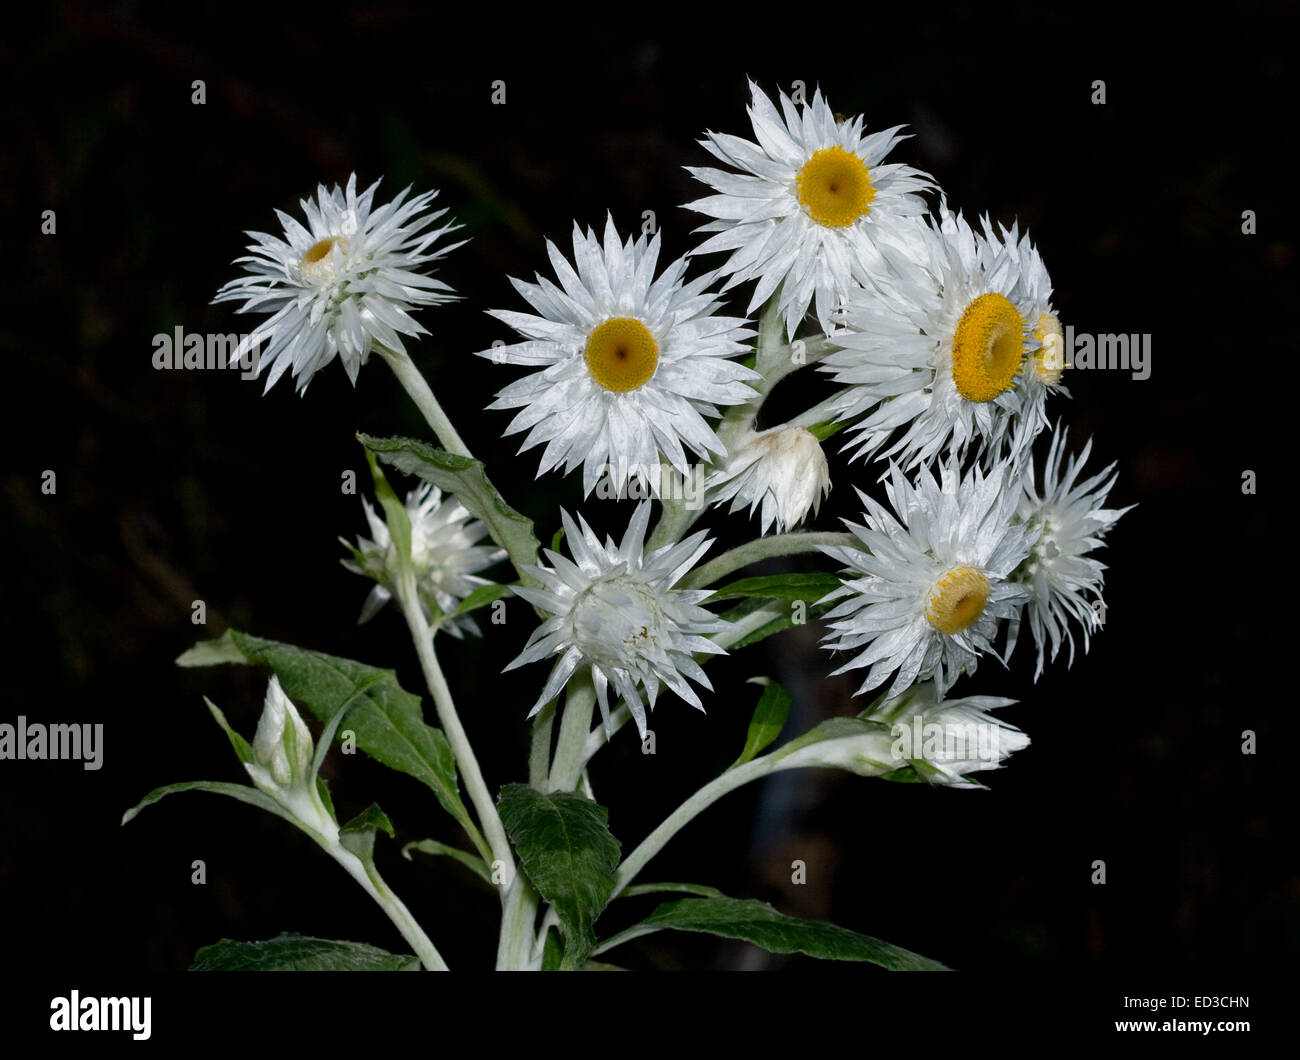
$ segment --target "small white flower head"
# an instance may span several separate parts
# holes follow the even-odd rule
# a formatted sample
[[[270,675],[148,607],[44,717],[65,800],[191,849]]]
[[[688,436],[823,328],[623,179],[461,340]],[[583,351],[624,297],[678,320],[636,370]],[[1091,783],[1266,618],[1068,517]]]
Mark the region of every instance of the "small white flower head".
[[[1103,625],[1105,604],[1102,595],[1105,564],[1089,555],[1104,545],[1104,536],[1119,518],[1132,508],[1108,509],[1103,506],[1118,474],[1113,463],[1097,474],[1079,482],[1079,475],[1091,451],[1091,438],[1079,454],[1064,461],[1066,432],[1058,426],[1053,435],[1040,490],[1029,461],[1017,516],[1040,534],[1029,556],[1014,575],[1032,591],[1026,607],[1028,622],[1038,649],[1035,680],[1041,675],[1047,650],[1054,662],[1064,640],[1070,645],[1069,664],[1074,662],[1074,642],[1069,620],[1074,619],[1082,629],[1085,653],[1089,648],[1090,634]],[[1019,621],[1012,623],[1008,651],[1014,646],[1019,629]]]
[[[859,652],[835,673],[870,667],[858,694],[868,692],[894,677],[885,694],[891,697],[932,676],[942,697],[961,672],[974,673],[979,656],[991,650],[1001,621],[1017,614],[1029,592],[1008,578],[1029,553],[1035,535],[1027,525],[1013,523],[1020,487],[1006,464],[986,474],[978,467],[962,478],[956,464],[943,465],[937,482],[927,466],[921,469],[913,486],[892,462],[885,489],[897,517],[861,491],[866,526],[845,522],[862,547],[822,546],[822,551],[847,565],[847,581],[826,600],[844,599],[825,616],[833,633],[826,636],[827,648]]]
[[[714,504],[732,500],[729,511],[734,512],[748,504],[751,516],[761,503],[762,534],[766,534],[773,523],[780,533],[799,524],[810,510],[816,512],[831,488],[828,463],[818,439],[803,427],[782,426],[757,433],[752,432],[735,448],[722,468],[712,473],[706,484]]]
[[[986,217],[981,233],[944,207],[937,222],[913,224],[920,238],[904,248],[887,244],[881,248],[890,266],[889,281],[854,292],[841,314],[847,328],[832,339],[839,348],[819,366],[847,388],[832,407],[836,420],[864,417],[852,425],[854,455],[896,459],[908,470],[947,451],[947,459],[959,459],[973,443],[989,451],[1024,424],[1033,430],[1016,432],[1015,441],[1025,445],[1045,423],[1041,410],[1048,390],[1060,388],[1054,361],[1045,361],[1044,343],[1059,342],[1059,324],[1051,310],[1051,283],[1039,254],[1015,226],[996,235]]]
[[[779,308],[791,339],[812,303],[824,334],[829,332],[838,303],[882,268],[876,244],[886,232],[905,240],[912,227],[897,222],[924,214],[927,207],[919,194],[935,187],[928,175],[902,164],[884,164],[884,159],[902,138],[899,126],[866,135],[862,116],[838,122],[819,90],[800,109],[782,92],[779,97],[781,114],[757,85],[751,82],[752,103],[748,109],[757,143],[709,131],[701,144],[721,161],[741,171],[686,167],[717,193],[687,204],[687,208],[717,218],[696,231],[714,234],[692,253],[732,252],[720,271],[731,276],[723,290],[752,279],[757,281],[747,312],[751,313],[780,287]]]
[[[640,502],[618,547],[609,537],[603,546],[584,519],[578,527],[566,512],[560,513],[573,561],[545,548],[542,552],[552,565],[526,568],[542,587],[512,586],[515,593],[550,615],[531,635],[523,651],[505,670],[558,654],[558,658],[529,716],[556,696],[579,667],[589,667],[607,730],[610,725],[610,684],[627,705],[643,739],[647,730],[643,692],[652,710],[662,683],[700,711],[704,707],[687,678],[712,691],[711,683],[693,657],[696,653],[725,654],[725,650],[703,634],[726,631],[731,626],[699,605],[712,591],[673,589],[710,546],[702,530],[675,544],[645,555],[643,543],[652,504]]]
[[[244,301],[238,312],[271,312],[238,346],[234,360],[270,340],[258,368],[269,366],[267,390],[290,368],[301,393],[316,372],[338,356],[353,384],[370,353],[379,346],[404,354],[403,337],[427,332],[409,313],[413,309],[454,299],[449,286],[418,271],[463,243],[433,249],[434,242],[460,226],[429,227],[448,211],[424,212],[438,192],[429,191],[407,201],[408,187],[389,203],[373,209],[372,202],[378,181],[358,196],[354,173],[345,189],[318,187],[318,201],[301,200],[306,226],[277,209],[285,238],[258,232],[246,233],[255,241],[239,260],[249,272],[223,286],[213,301]]]
[[[272,675],[268,685],[264,706],[251,747],[253,762],[245,764],[251,776],[264,788],[267,784],[280,788],[300,787],[309,780],[314,747],[310,731],[281,687],[277,676]]]
[[[933,784],[961,788],[982,788],[981,784],[967,778],[971,773],[999,768],[1010,755],[1027,747],[1031,739],[1020,729],[991,715],[993,710],[1013,704],[1016,700],[987,696],[975,696],[943,701],[933,682],[924,682],[900,696],[886,701],[860,716],[865,720],[879,722],[889,727],[892,742],[890,755],[898,767],[910,767],[921,778]]]
[[[446,618],[476,587],[491,583],[476,573],[506,558],[505,550],[493,546],[477,544],[489,533],[485,524],[472,518],[461,503],[427,482],[408,493],[405,505],[411,529],[411,561],[421,605],[430,624],[460,639],[465,632],[479,634],[479,627],[470,614]],[[355,547],[340,539],[352,553],[354,559],[341,561],[345,568],[377,581],[364,605],[358,622],[367,622],[392,598],[398,576],[397,550],[387,526],[368,501],[362,499],[372,538],[359,538]]]
[[[536,284],[511,279],[514,287],[538,314],[493,310],[490,314],[515,329],[525,341],[481,351],[479,355],[500,362],[533,366],[539,369],[504,388],[489,409],[520,409],[505,434],[529,431],[520,451],[545,443],[538,476],[563,464],[566,474],[582,465],[585,496],[606,473],[618,495],[635,476],[655,487],[660,453],[682,474],[689,472],[687,449],[704,459],[726,451],[705,417],[718,417],[718,407],[744,403],[756,394],[747,382],[758,374],[730,358],[744,350],[742,340],[753,335],[743,319],[713,315],[719,304],[706,290],[712,274],[683,282],[686,259],[679,259],[654,280],[661,236],[620,242],[611,217],[607,218],[603,241],[575,225],[572,237],[575,269],[548,240],[547,251],[561,287],[538,275]]]

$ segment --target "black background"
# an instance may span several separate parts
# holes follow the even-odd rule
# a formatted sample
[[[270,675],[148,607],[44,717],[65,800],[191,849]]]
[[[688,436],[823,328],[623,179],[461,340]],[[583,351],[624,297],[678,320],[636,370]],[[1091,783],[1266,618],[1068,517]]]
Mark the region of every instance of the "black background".
[[[678,205],[707,193],[681,167],[711,162],[696,141],[706,128],[749,136],[747,76],[771,93],[797,78],[822,87],[835,110],[916,133],[892,158],[930,171],[965,213],[1024,223],[1045,255],[1063,320],[1084,331],[1152,334],[1152,377],[1076,372],[1057,412],[1121,472],[1112,505],[1138,504],[1108,538],[1107,628],[1071,670],[1058,661],[1035,686],[1027,647],[1006,673],[991,659],[957,689],[1019,698],[1007,713],[1034,741],[980,792],[927,789],[803,771],[734,794],[684,831],[646,870],[646,879],[691,879],[883,937],[962,969],[1002,971],[1261,966],[1295,951],[1297,876],[1289,732],[1293,539],[1278,503],[1295,387],[1292,9],[1250,5],[1189,39],[1186,27],[971,7],[887,26],[868,10],[851,27],[815,29],[816,11],[750,12],[772,23],[753,35],[660,12],[616,24],[567,14],[526,26],[502,9],[449,13],[402,6],[180,12],[165,4],[63,5],[6,40],[0,190],[6,215],[5,416],[3,628],[7,692],[0,720],[103,721],[107,756],[99,773],[68,763],[0,762],[0,892],[8,943],[30,966],[184,970],[201,944],[295,931],[402,948],[402,939],[334,865],[281,821],[212,795],[176,796],[119,830],[120,814],[157,784],[242,775],[200,697],[209,694],[251,738],[267,675],[240,667],[181,672],[171,661],[195,640],[232,627],[395,668],[408,689],[422,684],[397,613],[354,626],[369,585],[341,568],[338,539],[364,530],[359,498],[340,494],[345,468],[367,477],[353,432],[427,434],[389,372],[372,362],[354,390],[335,364],[300,399],[284,380],[267,396],[235,373],[154,371],[153,334],[247,330],[252,319],[209,304],[252,229],[268,231],[318,184],[384,177],[379,202],[406,185],[437,188],[472,240],[437,269],[464,300],[419,314],[430,332],[415,359],[502,491],[551,537],[556,503],[580,505],[578,477],[534,479],[538,457],[499,437],[509,415],[481,409],[518,372],[469,356],[510,333],[483,310],[524,307],[505,279],[547,269],[543,239],[566,245],[573,221],[600,226],[608,208],[624,233],[653,209],[664,232],[664,264],[692,247],[699,218]],[[767,672],[797,692],[792,731],[858,707],[807,626],[716,664],[704,715],[668,696],[653,717],[659,753],[645,757],[627,732],[593,765],[592,781],[626,850],[738,751],[755,694],[742,678]],[[523,778],[527,712],[546,667],[496,676],[532,628],[517,604],[508,623],[442,654],[490,785]],[[490,968],[495,946],[496,900],[454,865],[400,859],[396,842],[380,839],[379,864],[455,968]],[[379,800],[405,839],[457,837],[427,789],[357,756],[327,766],[340,815]],[[614,957],[635,968],[811,966],[696,936],[655,935]],[[815,525],[831,529],[875,475],[835,457],[836,489]],[[778,392],[772,414],[792,414],[828,391],[812,372]],[[651,908],[638,898],[601,919],[604,935]],[[583,511],[614,530],[627,508],[592,500]],[[725,547],[758,527],[715,517]],[[1259,473],[1259,496],[1242,496],[1243,469]],[[207,601],[207,629],[190,624],[193,600]],[[1258,211],[1258,235],[1241,234],[1242,210]],[[808,863],[807,885],[790,885],[792,860]],[[192,860],[207,862],[207,886],[190,884]],[[40,494],[42,470],[57,471],[57,495]],[[57,235],[39,233],[44,209],[57,211]],[[1090,884],[1093,860],[1106,860],[1108,884]],[[506,81],[507,105],[490,105],[493,80]],[[1106,80],[1107,105],[1090,104],[1093,80]],[[1258,734],[1258,755],[1240,753],[1244,729]],[[191,104],[192,80],[206,81],[207,104]]]

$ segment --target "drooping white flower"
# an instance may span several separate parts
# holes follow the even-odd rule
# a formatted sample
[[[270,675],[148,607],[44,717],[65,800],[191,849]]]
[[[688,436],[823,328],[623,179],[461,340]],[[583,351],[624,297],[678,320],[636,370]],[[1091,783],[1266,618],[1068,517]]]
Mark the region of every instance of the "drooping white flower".
[[[476,587],[491,583],[476,573],[506,558],[504,549],[478,544],[489,532],[483,523],[474,519],[459,501],[427,482],[408,493],[405,505],[411,529],[411,560],[417,590],[426,617],[433,626],[461,639],[465,631],[477,634],[481,631],[470,614],[446,618]],[[355,547],[340,539],[353,554],[353,560],[341,560],[345,568],[376,580],[364,606],[358,622],[368,622],[393,596],[398,575],[397,554],[388,526],[363,497],[365,513],[372,539],[359,538]]]
[[[802,521],[810,509],[815,512],[831,488],[828,462],[816,437],[802,427],[787,425],[756,433],[751,432],[736,446],[723,467],[712,473],[706,483],[713,503],[732,501],[729,511],[734,512],[748,504],[751,516],[761,503],[762,534],[766,534],[774,522],[779,532],[792,528]]]
[[[662,683],[699,710],[704,707],[687,678],[711,690],[711,683],[693,657],[696,653],[725,654],[725,650],[703,634],[726,631],[730,625],[699,605],[712,591],[673,589],[710,546],[702,530],[676,544],[645,554],[643,542],[652,504],[647,501],[639,504],[618,547],[609,537],[603,546],[584,519],[578,526],[566,512],[560,513],[572,561],[546,548],[542,552],[551,565],[525,568],[541,585],[540,589],[516,584],[512,591],[550,615],[531,635],[523,651],[505,670],[553,656],[558,658],[529,716],[556,696],[579,667],[589,667],[606,727],[610,726],[610,684],[627,705],[643,738],[647,729],[643,694],[652,710]]]
[[[892,462],[885,489],[897,517],[860,490],[867,525],[845,522],[863,547],[823,546],[822,551],[847,565],[848,580],[825,600],[843,599],[825,616],[832,631],[825,640],[828,648],[859,653],[834,673],[870,667],[858,695],[878,687],[895,675],[885,694],[891,697],[932,676],[942,697],[961,672],[974,672],[979,656],[991,650],[1001,621],[1017,614],[1029,592],[1008,577],[1028,554],[1036,532],[1013,521],[1020,488],[1009,465],[999,465],[987,473],[976,467],[963,478],[956,464],[942,465],[938,482],[924,466],[912,485]]]
[[[949,700],[942,699],[934,683],[927,681],[861,715],[864,720],[879,722],[889,726],[892,741],[891,756],[899,766],[911,766],[917,775],[933,784],[961,788],[982,788],[981,784],[967,778],[970,773],[1000,768],[1006,758],[1030,745],[1030,738],[1017,727],[993,716],[992,711],[1016,703],[1011,699],[988,696],[973,696]]]
[[[897,222],[924,214],[926,207],[919,193],[935,187],[928,175],[902,164],[884,164],[885,157],[902,138],[899,126],[870,134],[864,133],[862,116],[838,122],[819,90],[800,109],[782,92],[779,96],[782,114],[752,81],[749,112],[757,144],[731,135],[708,132],[701,145],[740,173],[712,168],[686,167],[718,193],[686,204],[688,208],[715,218],[696,231],[714,234],[692,253],[732,252],[720,271],[731,276],[723,290],[752,279],[756,281],[748,312],[761,305],[780,287],[779,308],[791,339],[812,303],[824,334],[829,332],[837,304],[881,267],[876,244],[885,232],[906,240],[914,227]]]
[[[885,242],[881,249],[890,267],[888,280],[851,294],[841,316],[848,328],[832,337],[839,349],[825,358],[820,367],[846,388],[831,408],[836,420],[864,417],[852,425],[850,448],[869,458],[893,458],[909,469],[946,451],[948,459],[958,459],[975,444],[997,459],[1003,441],[1026,444],[1045,423],[1041,409],[1048,390],[1057,387],[1060,379],[1042,346],[1060,328],[1051,309],[1051,284],[1040,255],[1014,225],[996,235],[986,218],[981,233],[944,208],[938,221],[913,225],[918,237],[905,247]]]
[[[979,696],[940,701],[933,681],[925,681],[888,700],[883,696],[854,718],[836,717],[823,722],[808,733],[768,756],[774,770],[815,767],[844,769],[863,776],[900,780],[920,778],[932,784],[962,788],[980,788],[980,784],[967,778],[970,773],[997,768],[1011,754],[1028,746],[1029,738],[1015,727],[992,716],[991,711],[1015,701],[1003,698]]]
[[[513,285],[538,314],[493,310],[490,314],[515,329],[525,341],[478,352],[498,362],[535,366],[539,369],[504,388],[489,409],[520,409],[505,434],[529,431],[521,451],[545,443],[538,476],[562,464],[566,474],[582,464],[584,495],[606,474],[619,495],[634,476],[657,488],[659,453],[682,475],[688,472],[687,449],[704,459],[726,452],[706,418],[718,416],[718,406],[741,404],[756,394],[746,382],[758,374],[730,358],[743,351],[742,340],[754,334],[742,319],[713,315],[719,304],[706,290],[712,274],[684,282],[686,259],[679,259],[654,280],[661,236],[620,242],[612,218],[608,216],[602,245],[594,231],[573,230],[574,269],[549,240],[546,248],[561,287],[538,275],[536,284],[512,279]]]
[[[1031,461],[1027,465],[1017,516],[1041,535],[1014,577],[1032,591],[1026,607],[1028,622],[1038,649],[1035,680],[1041,675],[1047,650],[1054,661],[1064,640],[1069,643],[1071,666],[1074,658],[1074,641],[1069,620],[1076,619],[1083,633],[1085,653],[1088,649],[1091,633],[1103,626],[1105,609],[1102,593],[1106,565],[1088,554],[1104,546],[1105,533],[1131,508],[1109,509],[1102,507],[1119,474],[1114,463],[1084,481],[1077,481],[1091,450],[1091,438],[1078,455],[1063,462],[1067,432],[1058,426],[1052,437],[1040,489],[1036,484]],[[1014,646],[1019,629],[1019,620],[1011,625],[1008,651]]]
[[[438,191],[428,191],[407,201],[408,187],[390,202],[376,208],[371,205],[378,181],[358,196],[354,173],[345,189],[318,187],[317,201],[301,200],[306,225],[277,210],[285,238],[258,232],[246,233],[255,241],[237,262],[247,265],[247,273],[223,285],[213,302],[244,301],[238,311],[272,313],[240,342],[232,361],[270,340],[259,360],[259,369],[269,366],[267,391],[290,367],[299,392],[304,391],[315,373],[338,356],[354,386],[361,366],[379,345],[404,354],[402,335],[414,337],[427,331],[409,315],[412,309],[446,302],[455,297],[448,285],[418,271],[463,243],[433,249],[436,240],[461,226],[449,224],[431,230],[430,226],[448,211],[425,212]]]

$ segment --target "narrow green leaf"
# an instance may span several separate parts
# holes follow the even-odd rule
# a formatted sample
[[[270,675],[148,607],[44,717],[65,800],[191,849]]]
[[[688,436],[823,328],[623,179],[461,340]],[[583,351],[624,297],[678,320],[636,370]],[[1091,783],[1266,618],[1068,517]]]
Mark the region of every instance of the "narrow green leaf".
[[[552,925],[548,928],[544,944],[542,964],[542,971],[554,971],[561,970],[563,955],[563,943],[559,931]]]
[[[408,860],[412,860],[410,852],[413,850],[433,856],[447,856],[459,862],[470,869],[495,891],[497,886],[492,882],[490,869],[483,859],[474,854],[431,839],[408,842],[402,847],[402,855]]]
[[[464,826],[472,822],[459,794],[454,755],[442,731],[423,722],[420,697],[402,690],[393,671],[275,641],[267,640],[231,630],[215,644],[200,644],[177,660],[183,666],[200,666],[235,661],[269,666],[277,675],[286,694],[297,703],[305,705],[323,725],[329,725],[343,707],[351,703],[347,726],[355,732],[357,746],[382,764],[412,776],[429,786],[447,811]]]
[[[419,971],[420,963],[416,957],[391,953],[368,944],[315,938],[292,933],[284,933],[274,939],[257,942],[242,942],[226,939],[198,950],[189,971]]]
[[[897,946],[826,922],[804,920],[784,915],[766,903],[751,899],[717,898],[687,898],[660,905],[639,927],[651,930],[670,929],[705,933],[746,941],[774,953],[803,953],[817,958],[868,962],[893,970],[947,970],[943,964]]]
[[[751,678],[750,682],[760,682],[766,684],[749,724],[745,744],[739,757],[729,768],[733,769],[751,760],[777,738],[787,722],[792,702],[791,694],[781,685],[767,678]]]
[[[467,510],[486,525],[494,541],[506,550],[520,575],[531,584],[521,567],[535,564],[539,545],[532,521],[510,506],[487,478],[483,463],[472,458],[449,453],[420,441],[407,438],[377,438],[358,433],[358,440],[381,460],[406,473],[415,475],[456,496]]]
[[[511,590],[511,585],[492,583],[477,587],[456,606],[453,610],[443,617],[448,618],[456,617],[484,607],[509,594]]]
[[[222,711],[209,699],[205,696],[204,701],[220,726],[226,734],[236,754],[242,763],[248,763],[252,761],[251,747],[245,739],[230,726]]]
[[[299,822],[273,799],[259,790],[250,786],[226,782],[193,781],[170,784],[157,788],[150,792],[135,806],[124,813],[121,824],[125,825],[135,818],[141,811],[171,794],[194,790],[223,794],[266,810],[300,827]]]
[[[680,893],[689,894],[701,897],[727,897],[719,890],[710,886],[687,883],[646,883],[629,886],[623,889],[615,898],[633,897],[652,894],[669,893]]]
[[[396,549],[402,570],[409,566],[411,554],[411,530],[409,514],[404,503],[399,499],[379,467],[373,454],[367,451],[366,458],[373,479],[377,498],[383,508],[391,539]]]
[[[788,601],[770,621],[753,630],[730,646],[728,650],[733,652],[797,624],[794,620],[798,601]],[[720,615],[722,619],[733,622],[760,609],[773,607],[773,601],[756,598],[749,598]],[[804,604],[804,622],[819,618],[834,606],[833,602],[825,603]]]
[[[368,807],[340,828],[339,843],[358,857],[369,868],[373,863],[373,849],[376,830],[382,830],[391,837],[395,836],[394,828],[390,820],[377,804],[371,803]]]
[[[840,578],[834,574],[826,572],[788,573],[776,575],[743,578],[718,588],[705,602],[711,603],[734,599],[754,597],[803,601],[810,604],[815,603],[840,587],[842,583]]]
[[[607,829],[607,809],[580,795],[566,792],[543,793],[520,783],[504,786],[499,797],[499,809],[504,827],[519,854],[525,874],[545,899],[553,903],[566,936],[562,967],[567,970],[581,967],[595,942],[594,922],[609,900],[621,847]]]

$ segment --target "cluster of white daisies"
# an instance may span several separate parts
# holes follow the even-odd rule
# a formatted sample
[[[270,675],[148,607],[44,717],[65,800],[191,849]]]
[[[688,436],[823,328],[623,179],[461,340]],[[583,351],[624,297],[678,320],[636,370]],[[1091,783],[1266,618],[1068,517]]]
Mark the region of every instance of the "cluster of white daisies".
[[[1043,476],[1034,475],[1033,442],[1048,425],[1047,401],[1064,390],[1061,331],[1040,253],[1018,230],[970,224],[941,198],[933,214],[922,197],[939,192],[929,175],[886,158],[902,138],[899,127],[868,134],[861,117],[839,122],[819,92],[808,102],[779,95],[779,107],[752,85],[752,140],[710,131],[701,142],[726,168],[689,168],[713,192],[685,206],[709,218],[701,245],[657,273],[661,236],[621,239],[610,217],[601,235],[574,225],[571,259],[549,240],[545,246],[555,279],[511,280],[531,311],[492,310],[520,339],[478,353],[531,371],[502,388],[488,408],[514,410],[504,434],[524,434],[521,451],[542,446],[538,473],[581,469],[585,496],[605,478],[620,492],[653,467],[689,474],[692,460],[706,465],[706,503],[761,513],[762,533],[788,531],[816,511],[832,483],[822,441],[844,429],[849,457],[880,461],[886,503],[861,491],[862,521],[848,523],[855,545],[822,548],[845,568],[841,587],[829,596],[827,648],[853,654],[839,670],[865,670],[859,694],[881,689],[890,698],[929,681],[938,699],[985,654],[1010,655],[1026,618],[1038,649],[1037,672],[1081,631],[1085,647],[1102,620],[1103,564],[1092,555],[1122,511],[1104,508],[1114,467],[1084,478],[1059,429],[1052,432]],[[267,340],[268,387],[288,369],[303,391],[317,370],[338,357],[353,382],[370,353],[406,356],[401,340],[424,332],[410,312],[455,296],[420,270],[453,247],[433,245],[457,226],[431,227],[447,211],[427,212],[434,192],[373,207],[374,185],[358,197],[354,180],[303,204],[307,225],[280,213],[285,238],[254,233],[247,273],[216,296],[271,315],[249,337],[250,346]],[[729,625],[702,605],[710,592],[677,586],[709,546],[704,532],[646,547],[650,502],[639,503],[621,542],[601,542],[584,520],[561,513],[570,559],[550,549],[516,593],[547,615],[512,666],[555,658],[534,713],[582,669],[589,669],[606,722],[620,699],[643,732],[661,685],[702,708],[691,682],[710,688],[699,661],[724,649],[712,638]],[[423,603],[437,629],[478,632],[469,619],[446,618],[504,553],[478,543],[487,533],[454,499],[426,486],[409,499],[413,561]],[[824,402],[786,424],[758,431],[754,422],[770,385],[806,358],[836,386]],[[349,567],[377,581],[362,618],[368,618],[392,592],[392,545],[383,522],[367,507],[373,539],[359,541]],[[727,293],[748,283],[753,321],[721,312]],[[726,253],[715,270],[687,279],[693,257]]]

